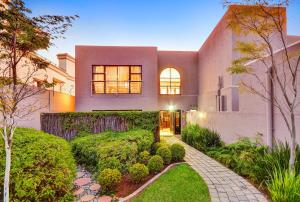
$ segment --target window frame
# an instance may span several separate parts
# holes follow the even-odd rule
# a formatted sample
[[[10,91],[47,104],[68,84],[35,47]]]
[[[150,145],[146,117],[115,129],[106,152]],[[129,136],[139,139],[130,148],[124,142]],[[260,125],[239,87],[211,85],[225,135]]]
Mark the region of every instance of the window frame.
[[[91,89],[92,95],[114,95],[118,94],[123,95],[131,95],[137,94],[135,95],[142,94],[143,90],[142,91],[143,85],[143,80],[142,65],[92,65],[92,72]],[[119,92],[113,93],[108,93],[107,90],[107,82],[116,82],[117,84],[117,92],[119,87],[119,83],[121,83],[128,82],[129,86],[128,87],[128,92],[124,93]],[[116,81],[108,80],[106,78],[106,70],[108,66],[113,67],[117,67],[117,79]],[[128,81],[123,81],[118,79],[118,75],[119,67],[126,67],[124,66],[128,67],[129,71],[129,76]],[[104,88],[103,93],[96,93],[95,90],[94,83],[102,83],[104,84],[103,87]],[[140,83],[140,92],[136,93],[131,92],[131,83]],[[103,72],[101,73],[95,73],[94,71],[94,67],[97,66],[103,66]],[[140,73],[133,73],[131,72],[131,68],[133,67],[136,66],[140,67]],[[140,81],[132,81],[131,79],[131,75],[140,75]],[[103,75],[103,81],[94,80],[94,75]]]
[[[181,90],[182,83],[181,83],[182,81],[180,72],[175,68],[173,67],[165,67],[167,68],[163,68],[160,72],[159,77],[159,94],[163,96],[176,96],[181,95],[182,89]],[[173,69],[174,69],[178,72],[179,76],[179,86],[175,86],[171,84],[175,82],[173,81],[172,83],[172,79],[175,79],[171,77],[171,72],[170,73],[170,77],[161,77],[162,72],[167,69],[170,69],[170,72],[172,68]],[[168,93],[164,94],[161,93],[161,87],[167,88],[167,90],[168,92],[168,89],[172,89],[173,86],[173,88],[175,87],[179,87],[179,93],[177,94],[172,94]],[[161,79],[168,79],[167,83],[168,81],[170,84],[170,86],[161,85]]]

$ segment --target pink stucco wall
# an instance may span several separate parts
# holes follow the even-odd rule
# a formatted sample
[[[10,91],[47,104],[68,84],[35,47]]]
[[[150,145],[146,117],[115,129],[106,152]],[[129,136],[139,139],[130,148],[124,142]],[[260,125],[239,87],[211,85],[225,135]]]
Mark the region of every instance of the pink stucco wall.
[[[197,105],[198,83],[198,79],[197,75],[198,69],[198,52],[188,51],[158,51],[158,73],[157,77],[159,78],[161,72],[164,68],[168,67],[172,67],[176,69],[180,73],[181,79],[181,95],[158,95],[158,105],[159,109],[168,109],[168,105],[172,105],[176,107],[176,109],[186,110],[190,110],[192,107]]]
[[[157,74],[158,71],[157,67],[158,59],[156,47],[120,47],[98,46],[76,46],[76,69],[75,73],[76,89],[76,111],[108,110],[157,110],[157,104],[158,90],[157,85],[158,81]],[[103,94],[93,95],[91,91],[92,71],[92,65],[142,65],[142,94]]]

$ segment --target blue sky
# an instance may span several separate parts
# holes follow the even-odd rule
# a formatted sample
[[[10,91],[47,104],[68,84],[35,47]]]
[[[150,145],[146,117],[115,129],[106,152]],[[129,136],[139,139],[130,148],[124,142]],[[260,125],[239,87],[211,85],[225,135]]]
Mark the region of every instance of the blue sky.
[[[223,7],[221,0],[25,0],[27,7],[31,8],[34,15],[47,14],[70,15],[76,14],[80,16],[71,29],[65,34],[66,39],[56,40],[54,46],[47,51],[40,52],[40,54],[57,64],[56,54],[66,52],[74,56],[75,54],[75,45],[115,45],[120,46],[124,45],[137,46],[157,46],[159,50],[198,50],[227,9]],[[300,35],[300,0],[292,0],[290,7],[288,9],[288,33],[291,35]]]

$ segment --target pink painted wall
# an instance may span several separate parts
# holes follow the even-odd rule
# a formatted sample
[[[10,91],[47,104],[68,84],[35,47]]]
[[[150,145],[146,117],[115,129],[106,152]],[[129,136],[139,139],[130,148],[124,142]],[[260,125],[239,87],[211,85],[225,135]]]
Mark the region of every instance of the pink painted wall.
[[[157,78],[159,78],[161,71],[167,67],[172,67],[176,69],[180,73],[181,79],[181,95],[158,95],[158,103],[159,109],[168,109],[168,105],[174,105],[177,109],[186,110],[190,110],[192,106],[197,106],[198,83],[198,79],[197,75],[198,69],[198,52],[188,51],[158,51],[158,71]]]
[[[76,111],[108,110],[157,110],[158,89],[157,86],[158,81],[157,74],[158,70],[157,67],[158,59],[156,47],[120,47],[98,46],[76,46],[76,69],[75,73],[76,91]],[[103,94],[93,95],[91,91],[92,71],[92,65],[142,65],[142,94],[120,94],[116,95],[112,94]]]

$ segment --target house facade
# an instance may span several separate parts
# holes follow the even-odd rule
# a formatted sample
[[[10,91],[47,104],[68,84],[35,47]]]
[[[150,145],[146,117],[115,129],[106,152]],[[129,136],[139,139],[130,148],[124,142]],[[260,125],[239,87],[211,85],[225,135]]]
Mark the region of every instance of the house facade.
[[[268,143],[270,136],[282,140],[289,139],[287,129],[277,110],[273,108],[270,112],[270,104],[258,97],[247,92],[241,92],[238,87],[240,76],[230,75],[227,70],[233,60],[240,57],[239,53],[235,52],[235,45],[238,40],[248,40],[233,33],[227,26],[226,16],[228,11],[214,29],[200,49],[196,51],[161,51],[154,47],[129,47],[107,46],[76,46],[76,52],[75,73],[76,111],[90,111],[113,110],[119,111],[128,110],[161,110],[160,117],[161,134],[180,133],[181,127],[186,122],[197,123],[203,126],[218,131],[226,142],[230,142],[242,137],[260,138],[262,142]],[[300,50],[300,36],[291,36],[285,35],[289,49]],[[280,59],[282,45],[275,39],[273,45]],[[259,69],[259,62],[253,61],[252,65]],[[298,109],[296,119],[300,123],[300,112]],[[300,127],[298,123],[296,130],[300,131]]]

